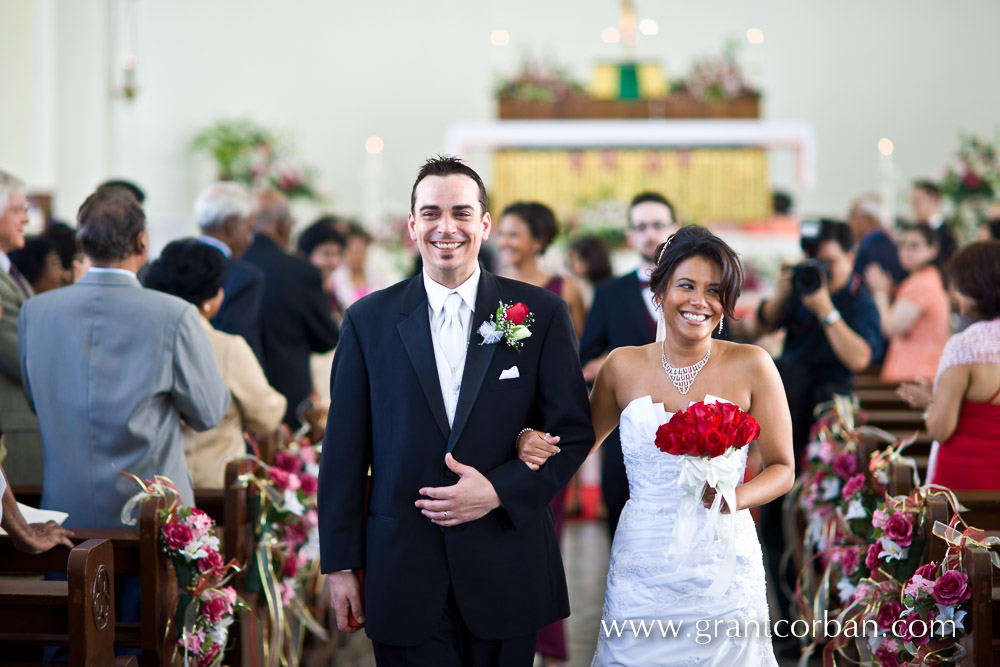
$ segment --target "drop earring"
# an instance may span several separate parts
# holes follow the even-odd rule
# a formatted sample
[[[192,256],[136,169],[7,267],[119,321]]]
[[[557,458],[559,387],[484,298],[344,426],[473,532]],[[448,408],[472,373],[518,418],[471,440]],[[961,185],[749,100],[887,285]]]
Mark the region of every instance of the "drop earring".
[[[718,334],[721,335],[723,331],[724,315],[720,317],[720,322],[718,330]]]

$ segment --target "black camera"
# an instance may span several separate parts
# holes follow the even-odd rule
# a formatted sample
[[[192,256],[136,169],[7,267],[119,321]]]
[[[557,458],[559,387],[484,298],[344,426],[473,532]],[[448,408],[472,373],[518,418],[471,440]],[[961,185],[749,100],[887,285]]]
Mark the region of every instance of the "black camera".
[[[809,259],[794,267],[791,282],[794,290],[801,295],[807,295],[816,292],[823,284],[829,280],[829,275],[827,266],[824,262],[814,259]]]

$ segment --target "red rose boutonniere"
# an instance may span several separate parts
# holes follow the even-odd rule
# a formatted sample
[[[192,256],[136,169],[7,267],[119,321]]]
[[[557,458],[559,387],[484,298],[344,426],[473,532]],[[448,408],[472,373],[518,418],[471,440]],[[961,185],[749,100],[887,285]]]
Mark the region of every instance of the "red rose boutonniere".
[[[483,338],[479,345],[494,344],[502,339],[517,352],[519,352],[524,340],[532,335],[529,328],[535,318],[528,306],[521,302],[510,305],[506,305],[501,301],[495,315],[480,325],[478,332]]]

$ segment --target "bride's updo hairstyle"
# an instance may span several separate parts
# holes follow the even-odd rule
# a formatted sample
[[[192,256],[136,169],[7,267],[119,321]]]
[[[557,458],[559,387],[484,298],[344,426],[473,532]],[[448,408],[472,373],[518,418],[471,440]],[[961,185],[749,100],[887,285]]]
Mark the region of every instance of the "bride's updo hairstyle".
[[[657,262],[650,278],[650,287],[653,294],[662,298],[677,266],[684,261],[692,257],[700,257],[713,262],[720,266],[722,272],[719,298],[725,315],[732,320],[736,319],[734,309],[744,284],[744,273],[737,254],[728,244],[704,227],[696,225],[684,226],[657,248],[656,254]]]

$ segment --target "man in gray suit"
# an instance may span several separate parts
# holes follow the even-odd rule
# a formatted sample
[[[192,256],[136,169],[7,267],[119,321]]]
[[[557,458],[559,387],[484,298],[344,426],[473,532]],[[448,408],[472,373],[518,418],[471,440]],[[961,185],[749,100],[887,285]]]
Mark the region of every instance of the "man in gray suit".
[[[23,306],[19,321],[20,359],[27,397],[39,417],[44,452],[43,507],[69,512],[66,527],[119,527],[122,504],[138,490],[115,467],[146,479],[158,474],[172,479],[186,504],[193,504],[193,493],[183,453],[181,419],[200,432],[216,425],[224,417],[231,395],[218,369],[211,346],[194,307],[181,299],[141,287],[135,274],[147,261],[149,244],[143,211],[135,198],[117,188],[104,188],[91,195],[78,211],[78,242],[93,266],[77,284],[37,296]]]
[[[3,433],[8,454],[4,464],[11,483],[17,485],[36,485],[42,482],[42,451],[37,420],[25,400],[18,354],[17,324],[19,311],[24,302],[33,295],[32,288],[11,262],[7,254],[23,247],[25,242],[23,228],[28,223],[26,189],[24,183],[6,172],[0,171],[0,301],[4,310],[0,317],[0,429]]]

